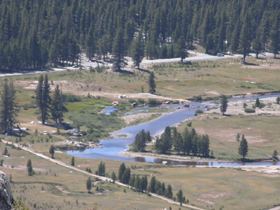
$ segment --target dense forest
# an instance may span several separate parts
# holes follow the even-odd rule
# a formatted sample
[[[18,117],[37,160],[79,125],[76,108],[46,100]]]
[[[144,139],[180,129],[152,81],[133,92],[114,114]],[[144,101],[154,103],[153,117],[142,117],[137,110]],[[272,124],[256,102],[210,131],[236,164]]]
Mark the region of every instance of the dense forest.
[[[0,0],[0,70],[37,69],[53,66],[73,64],[79,61],[80,53],[84,52],[91,59],[95,56],[106,59],[109,54],[131,55],[134,48],[143,48],[143,55],[151,59],[160,58],[167,58],[180,56],[180,43],[185,43],[190,47],[194,43],[198,43],[206,49],[206,53],[215,54],[219,52],[246,53],[252,51],[256,52],[269,51],[277,55],[279,46],[279,0],[273,0],[39,0]]]

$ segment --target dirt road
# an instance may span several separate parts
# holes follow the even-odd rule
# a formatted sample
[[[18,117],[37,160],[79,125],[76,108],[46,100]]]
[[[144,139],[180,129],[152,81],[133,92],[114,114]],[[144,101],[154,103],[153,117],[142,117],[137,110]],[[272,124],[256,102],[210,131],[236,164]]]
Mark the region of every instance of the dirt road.
[[[100,176],[84,171],[73,166],[68,165],[62,162],[55,159],[53,159],[47,156],[40,153],[35,152],[25,147],[23,147],[18,144],[14,144],[15,148],[16,147],[22,148],[21,149],[33,154],[44,159],[52,162],[67,168],[80,172],[89,176],[95,177],[100,179],[103,181],[112,181],[112,179],[107,177]],[[181,204],[165,197],[152,193],[150,193],[151,196],[155,197],[168,202],[168,203],[176,205],[180,205]],[[182,204],[182,206],[187,207],[191,209],[198,210],[205,210],[201,208],[200,208],[185,204]],[[124,187],[130,188],[130,186],[116,181],[115,184],[117,184]],[[8,141],[2,140],[3,143],[13,144],[13,143]]]

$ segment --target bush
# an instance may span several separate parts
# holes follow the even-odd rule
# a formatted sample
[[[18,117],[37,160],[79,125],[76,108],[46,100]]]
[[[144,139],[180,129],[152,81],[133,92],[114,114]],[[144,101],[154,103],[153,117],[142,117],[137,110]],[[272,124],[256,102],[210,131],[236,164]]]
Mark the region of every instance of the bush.
[[[243,110],[247,113],[255,113],[255,109],[247,108]]]
[[[196,116],[200,114],[203,114],[203,110],[198,109],[197,111],[196,109],[195,116]]]
[[[134,99],[129,99],[129,103],[133,103],[137,101]]]
[[[143,99],[138,99],[138,101],[140,104],[144,104],[145,102],[145,100]]]
[[[70,94],[66,94],[65,97],[65,101],[68,102],[81,102],[82,101],[81,97],[74,95]]]
[[[151,105],[156,105],[161,104],[161,102],[156,100],[157,99],[149,99],[149,102],[147,102]]]

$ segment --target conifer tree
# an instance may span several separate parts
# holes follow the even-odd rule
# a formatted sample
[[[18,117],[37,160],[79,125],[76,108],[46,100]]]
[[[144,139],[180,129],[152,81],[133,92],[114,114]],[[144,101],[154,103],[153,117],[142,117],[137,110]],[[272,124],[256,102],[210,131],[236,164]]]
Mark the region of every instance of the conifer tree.
[[[244,159],[248,152],[248,145],[247,141],[244,136],[243,134],[242,137],[239,147],[238,152],[242,157],[242,159]]]
[[[112,58],[113,66],[113,70],[116,71],[121,71],[122,68],[126,65],[127,65],[127,59],[124,58],[125,54],[125,45],[123,37],[123,29],[121,28],[120,27],[117,31],[114,41],[113,46],[113,60]]]
[[[40,75],[38,82],[38,85],[35,92],[36,94],[36,103],[40,111],[41,115],[42,124],[44,125],[47,119],[48,119],[50,108],[51,103],[50,92],[50,87],[47,74],[46,74],[44,79],[43,75]]]
[[[27,168],[29,177],[30,176],[32,176],[34,172],[33,171],[32,163],[30,159],[29,159],[27,163]]]
[[[142,38],[142,31],[140,31],[137,38],[134,39],[132,43],[132,51],[131,56],[135,66],[137,66],[138,70],[140,67],[140,63],[142,62],[144,55],[143,43]]]
[[[57,123],[58,121],[61,124],[63,120],[63,113],[68,111],[68,110],[65,106],[65,98],[61,91],[60,90],[58,84],[57,84],[55,89],[54,92],[53,97],[51,101],[51,112],[53,120]]]
[[[71,166],[75,166],[75,161],[74,157],[72,157],[71,162]]]
[[[225,113],[227,109],[228,103],[227,99],[225,95],[222,95],[221,98],[221,103],[220,101],[221,105],[220,110],[223,115],[225,114],[223,113]]]
[[[55,148],[53,145],[51,145],[49,151],[50,155],[51,153],[51,158],[54,158]]]
[[[5,133],[6,133],[12,129],[16,120],[17,115],[19,110],[16,101],[16,92],[12,81],[9,84],[7,79],[4,80],[4,85],[2,94],[1,95],[0,114],[0,119],[1,131]]]
[[[88,191],[89,194],[92,187],[91,179],[90,176],[86,182],[86,186]]]
[[[246,58],[248,52],[249,54],[250,46],[250,28],[249,23],[250,25],[249,19],[247,14],[246,17],[244,20],[241,31],[239,41],[239,46],[238,48],[243,55],[243,61],[245,64],[245,60]]]
[[[180,189],[176,195],[177,196],[177,200],[180,204],[182,207],[183,197],[183,193],[181,189]]]
[[[126,167],[124,163],[122,163],[119,168],[119,174],[118,178],[121,182],[123,174],[126,169]]]
[[[149,92],[152,94],[154,94],[156,91],[155,87],[156,89],[155,77],[153,72],[150,73],[148,84],[149,86]]]
[[[279,48],[280,43],[280,39],[279,26],[278,13],[274,18],[272,27],[270,31],[270,37],[271,41],[270,46],[270,51],[274,54],[274,58],[276,58],[276,56],[278,53],[280,46]]]

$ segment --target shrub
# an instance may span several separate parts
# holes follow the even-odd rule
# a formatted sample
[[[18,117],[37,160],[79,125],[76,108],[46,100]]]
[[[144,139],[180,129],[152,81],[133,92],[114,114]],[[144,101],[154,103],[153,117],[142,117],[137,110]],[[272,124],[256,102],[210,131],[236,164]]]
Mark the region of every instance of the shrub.
[[[149,99],[149,102],[147,102],[151,105],[156,105],[161,104],[161,102],[156,100],[157,99]]]
[[[145,100],[143,99],[138,99],[138,101],[140,104],[144,104],[145,102]]]
[[[203,114],[203,110],[198,109],[197,111],[196,109],[195,116],[196,116],[200,114]]]
[[[255,113],[255,109],[247,108],[243,110],[247,113]]]
[[[66,102],[78,102],[82,101],[81,97],[74,95],[70,94],[66,94],[65,97]]]

